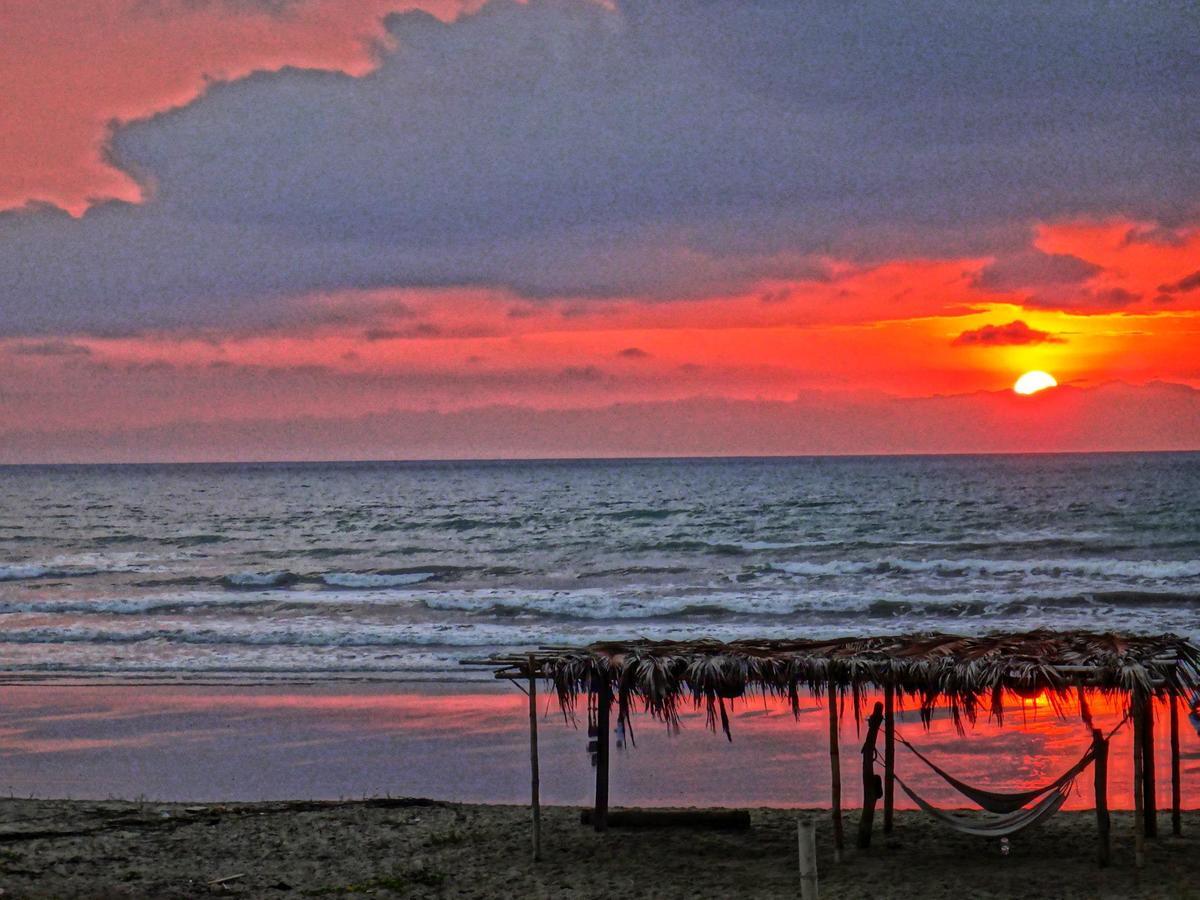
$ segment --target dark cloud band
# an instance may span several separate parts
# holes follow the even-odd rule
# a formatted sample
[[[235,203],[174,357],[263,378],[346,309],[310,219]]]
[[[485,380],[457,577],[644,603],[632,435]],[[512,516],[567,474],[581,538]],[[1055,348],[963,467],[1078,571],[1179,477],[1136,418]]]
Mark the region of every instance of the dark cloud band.
[[[115,129],[111,159],[146,185],[146,204],[100,203],[79,221],[44,206],[0,215],[0,331],[12,335],[277,323],[305,315],[291,298],[316,291],[458,285],[494,285],[531,298],[550,296],[688,298],[813,272],[815,258],[880,259],[902,254],[1012,256],[1026,245],[1030,223],[1063,217],[1125,215],[1172,225],[1196,212],[1195,122],[1200,116],[1199,21],[1186,4],[1063,2],[1041,5],[755,3],[623,2],[615,11],[587,2],[496,3],[451,25],[417,13],[388,19],[395,46],[366,77],[292,69],[216,85],[189,106]]]

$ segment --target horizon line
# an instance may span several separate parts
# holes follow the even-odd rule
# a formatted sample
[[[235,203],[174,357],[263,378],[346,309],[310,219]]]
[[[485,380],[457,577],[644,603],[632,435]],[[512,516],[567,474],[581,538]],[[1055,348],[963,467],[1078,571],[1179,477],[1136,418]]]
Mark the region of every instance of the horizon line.
[[[1189,449],[1100,450],[1038,450],[982,451],[848,453],[835,452],[786,454],[706,454],[602,456],[455,457],[367,458],[327,458],[263,460],[241,459],[62,462],[0,462],[0,469],[45,468],[208,466],[270,467],[332,465],[339,466],[449,464],[561,463],[668,462],[843,459],[922,459],[993,457],[1158,455],[1187,455],[1200,454],[1200,446]]]

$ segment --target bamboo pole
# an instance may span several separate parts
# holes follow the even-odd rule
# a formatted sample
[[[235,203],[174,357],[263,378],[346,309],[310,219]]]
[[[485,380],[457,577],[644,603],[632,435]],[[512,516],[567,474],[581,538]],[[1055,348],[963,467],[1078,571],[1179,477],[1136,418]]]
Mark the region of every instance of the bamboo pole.
[[[1098,830],[1098,866],[1105,867],[1109,864],[1111,852],[1111,841],[1110,834],[1111,818],[1108,810],[1107,793],[1107,777],[1109,744],[1100,729],[1093,729],[1095,807]]]
[[[801,892],[801,900],[818,900],[818,882],[815,831],[815,820],[805,815],[798,818],[798,851]]]
[[[1179,727],[1178,697],[1174,691],[1168,695],[1170,706],[1170,736],[1171,758],[1172,796],[1172,833],[1177,836],[1181,835],[1181,763]]]
[[[609,759],[611,687],[607,678],[597,675],[598,683],[597,730],[597,762],[594,817],[593,824],[596,831],[607,830],[609,783]]]
[[[832,796],[831,811],[833,827],[835,863],[841,863],[844,847],[844,841],[842,817],[839,736],[837,698],[837,689],[831,678],[828,685],[828,703],[831,771],[831,792]]]
[[[1133,753],[1133,786],[1135,818],[1134,827],[1135,866],[1140,869],[1145,865],[1145,821],[1143,805],[1144,796],[1143,789],[1143,752],[1144,748],[1143,733],[1145,721],[1143,709],[1144,699],[1142,692],[1136,689],[1131,694],[1131,716],[1133,727],[1132,749]]]
[[[894,804],[895,723],[894,712],[894,686],[890,682],[885,685],[884,732],[884,767],[883,830],[884,834],[891,834],[893,826]]]
[[[873,710],[868,719],[868,732],[862,748],[863,806],[858,828],[857,846],[863,850],[870,847],[876,802],[882,794],[880,780],[874,769],[877,736],[883,719],[883,703],[876,702]]]
[[[536,668],[534,657],[530,655],[528,659],[528,688],[530,731],[531,798],[533,860],[537,863],[541,858],[541,832],[540,783],[537,720],[537,691]]]
[[[1142,753],[1143,761],[1143,806],[1145,821],[1145,836],[1150,837],[1157,837],[1157,812],[1154,735],[1154,697],[1149,695],[1143,705],[1144,726],[1142,731],[1143,749]]]

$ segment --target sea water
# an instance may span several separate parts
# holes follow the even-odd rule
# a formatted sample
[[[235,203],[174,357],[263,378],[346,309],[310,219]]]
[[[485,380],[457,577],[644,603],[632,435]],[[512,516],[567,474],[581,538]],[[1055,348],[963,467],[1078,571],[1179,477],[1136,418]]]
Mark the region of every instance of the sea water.
[[[0,467],[0,669],[34,673],[245,673],[249,676],[373,673],[415,678],[464,676],[458,660],[502,649],[631,637],[798,637],[942,630],[963,633],[1042,627],[1169,632],[1200,638],[1200,453],[925,457]]]

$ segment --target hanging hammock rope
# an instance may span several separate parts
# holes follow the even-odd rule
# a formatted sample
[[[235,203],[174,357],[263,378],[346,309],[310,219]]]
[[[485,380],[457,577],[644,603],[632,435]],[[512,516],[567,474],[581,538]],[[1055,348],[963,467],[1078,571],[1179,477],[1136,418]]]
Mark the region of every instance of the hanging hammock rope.
[[[1052,790],[1032,807],[1019,809],[1011,813],[978,818],[951,813],[934,806],[920,796],[896,775],[895,780],[909,797],[925,812],[943,824],[959,832],[979,837],[998,838],[1010,836],[1039,823],[1057,812],[1065,802],[1073,783],[1073,779]]]
[[[897,735],[897,740],[903,744],[919,759],[962,795],[970,799],[983,809],[993,813],[1001,814],[1014,812],[1046,794],[1059,789],[1072,781],[1094,761],[1094,749],[1090,747],[1075,764],[1053,781],[1041,787],[1021,792],[996,792],[973,786],[954,777],[929,759],[901,736]]]
[[[956,778],[937,765],[898,733],[895,738],[951,786],[985,810],[996,815],[981,819],[959,815],[937,808],[921,797],[893,772],[893,777],[909,797],[924,811],[943,823],[961,832],[979,836],[1002,837],[1014,834],[1037,823],[1058,811],[1064,803],[1077,777],[1095,760],[1095,745],[1090,746],[1075,764],[1053,781],[1041,787],[1021,792],[998,792],[976,787]],[[1128,715],[1109,732],[1105,740],[1110,738],[1130,720]],[[1025,805],[1036,800],[1036,804],[1030,808]]]

